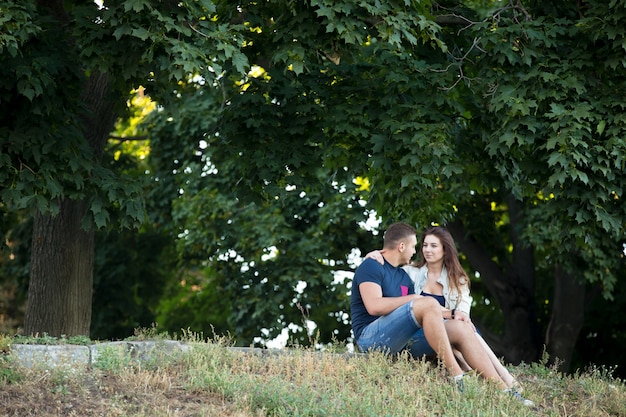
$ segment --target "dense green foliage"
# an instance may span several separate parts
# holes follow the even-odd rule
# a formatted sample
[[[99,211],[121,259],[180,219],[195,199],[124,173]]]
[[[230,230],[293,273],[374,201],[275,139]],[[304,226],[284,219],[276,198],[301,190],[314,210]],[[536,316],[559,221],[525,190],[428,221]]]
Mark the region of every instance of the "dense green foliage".
[[[2,232],[15,229],[17,210],[36,209],[56,213],[59,198],[89,199],[92,217],[84,225],[144,224],[137,233],[101,232],[96,265],[94,316],[97,335],[116,334],[154,318],[168,330],[230,331],[240,344],[250,344],[262,333],[269,339],[293,322],[293,343],[309,343],[305,321],[314,321],[319,342],[349,338],[346,291],[350,281],[335,281],[335,272],[352,270],[354,249],[366,252],[379,246],[382,239],[361,226],[372,212],[381,216],[383,226],[400,219],[421,228],[433,222],[451,226],[469,270],[481,273],[474,283],[475,320],[485,333],[499,333],[498,351],[514,361],[538,359],[544,344],[558,343],[545,334],[568,325],[574,331],[560,340],[570,351],[550,351],[568,356],[582,327],[581,351],[596,340],[623,340],[623,336],[587,315],[585,323],[557,314],[569,301],[562,290],[585,282],[589,302],[566,306],[579,313],[623,305],[618,281],[624,279],[626,141],[625,108],[626,59],[623,22],[626,12],[618,1],[592,6],[585,2],[485,1],[337,1],[187,2],[105,1],[104,7],[64,1],[75,47],[69,49],[56,21],[33,2],[5,2],[0,33],[0,147]],[[159,105],[144,127],[151,140],[148,161],[116,155],[115,141],[96,157],[86,143],[79,96],[82,83],[96,72],[112,76],[117,115],[124,118],[127,93],[141,84]],[[579,364],[603,359],[578,356]],[[121,320],[108,327],[112,314]]]

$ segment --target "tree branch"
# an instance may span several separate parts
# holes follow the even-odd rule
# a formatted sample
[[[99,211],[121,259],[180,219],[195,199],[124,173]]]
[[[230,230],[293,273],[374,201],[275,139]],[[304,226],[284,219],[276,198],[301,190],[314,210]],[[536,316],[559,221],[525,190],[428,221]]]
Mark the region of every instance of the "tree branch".
[[[440,25],[445,26],[460,26],[464,27],[464,28],[476,23],[470,20],[463,16],[454,14],[447,14],[445,15],[440,15],[435,17],[435,22]]]

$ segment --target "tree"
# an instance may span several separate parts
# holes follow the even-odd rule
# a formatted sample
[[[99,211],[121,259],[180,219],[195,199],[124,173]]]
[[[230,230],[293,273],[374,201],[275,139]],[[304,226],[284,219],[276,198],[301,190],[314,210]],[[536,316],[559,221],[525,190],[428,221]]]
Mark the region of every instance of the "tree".
[[[405,219],[422,227],[434,221],[450,227],[471,270],[480,272],[476,296],[490,304],[478,310],[500,313],[501,335],[481,329],[506,359],[516,362],[538,360],[544,343],[551,356],[566,370],[583,321],[585,286],[600,286],[604,297],[610,300],[616,280],[615,272],[623,267],[624,218],[623,191],[625,148],[621,115],[624,60],[620,39],[622,11],[609,4],[594,9],[570,2],[446,2],[436,5],[388,2],[377,5],[347,1],[315,1],[297,6],[291,3],[244,3],[235,15],[218,8],[219,15],[231,20],[241,17],[251,30],[244,34],[248,61],[259,67],[245,78],[221,79],[219,97],[209,93],[213,86],[190,86],[174,113],[161,114],[170,119],[169,128],[202,144],[194,155],[194,165],[178,158],[179,172],[187,168],[192,174],[183,177],[185,193],[176,207],[186,255],[195,254],[219,269],[228,259],[219,257],[233,251],[259,280],[281,280],[279,270],[269,273],[257,252],[277,239],[254,239],[251,248],[239,243],[250,233],[295,230],[283,205],[295,189],[307,196],[343,194],[348,205],[363,199],[388,222]],[[196,107],[203,97],[220,102],[218,111],[195,123],[185,110],[185,100]],[[266,305],[247,306],[245,319],[269,320]],[[228,284],[240,289],[259,284],[234,271]],[[358,191],[352,181],[365,177],[371,186]],[[272,264],[289,253],[280,250]]]
[[[534,260],[535,274],[552,270],[554,286],[551,316],[544,342],[551,357],[562,360],[562,369],[568,369],[574,346],[583,323],[585,283],[600,285],[606,298],[611,299],[618,271],[623,266],[624,212],[622,189],[624,156],[623,125],[618,109],[623,104],[614,91],[622,86],[625,63],[615,35],[624,31],[618,23],[622,12],[614,8],[587,8],[579,4],[552,9],[553,5],[531,4],[528,10],[512,4],[488,22],[493,37],[485,42],[478,77],[490,81],[483,90],[485,115],[497,121],[491,130],[484,130],[484,148],[503,182],[498,188],[507,192],[505,201],[509,209],[511,241],[517,249],[533,248],[532,256],[526,249],[525,265]],[[517,266],[517,280],[526,298],[534,286],[532,271]],[[502,307],[516,305],[514,297],[506,296],[499,303]],[[515,329],[515,314],[511,314],[513,322],[506,329]],[[512,262],[521,262],[523,258],[513,256]]]
[[[623,12],[615,2],[590,8],[585,3],[517,1],[371,2],[312,0],[305,2],[153,2],[131,0],[107,3],[102,10],[92,5],[55,7],[53,2],[6,3],[11,31],[2,30],[2,166],[3,200],[8,208],[38,208],[43,221],[35,225],[34,247],[69,213],[87,213],[98,228],[109,224],[112,201],[123,222],[141,221],[140,191],[122,183],[102,164],[105,139],[131,88],[141,84],[161,106],[150,121],[152,179],[159,182],[149,196],[156,204],[149,220],[160,227],[171,222],[186,275],[208,291],[220,291],[232,302],[223,326],[236,332],[240,343],[251,343],[264,327],[269,338],[304,315],[316,321],[323,342],[348,335],[344,287],[333,279],[337,270],[351,270],[350,251],[377,247],[376,238],[359,225],[371,212],[384,215],[382,226],[401,219],[422,228],[433,221],[449,226],[469,267],[481,275],[475,281],[477,322],[486,337],[512,362],[537,360],[544,344],[553,359],[560,358],[566,370],[583,322],[587,289],[611,299],[624,258],[624,122],[620,112],[624,105]],[[67,258],[78,261],[94,235],[70,225],[87,242]],[[31,275],[31,292],[46,282],[36,264]],[[164,302],[159,313],[167,318],[173,303]],[[296,331],[296,343],[305,341],[304,329]],[[74,281],[90,288],[89,277]],[[10,117],[8,109],[17,109],[19,117]],[[101,92],[95,101],[86,92]],[[90,119],[88,108],[100,113]],[[29,114],[41,114],[34,124]],[[34,264],[46,259],[34,254]]]
[[[249,28],[245,43],[249,61],[261,64],[243,78],[221,78],[217,97],[213,84],[195,81],[179,88],[179,103],[155,114],[155,123],[151,125],[153,154],[160,162],[155,164],[178,174],[173,180],[184,191],[174,206],[184,257],[199,269],[210,264],[211,278],[201,290],[217,289],[233,302],[228,323],[241,344],[251,343],[264,327],[270,339],[291,323],[300,323],[305,318],[316,322],[321,342],[349,338],[346,283],[336,283],[333,272],[352,269],[348,256],[352,248],[375,247],[371,235],[357,225],[366,218],[362,204],[363,189],[352,183],[357,166],[367,173],[367,159],[352,160],[352,154],[363,149],[355,145],[354,131],[364,140],[369,134],[360,96],[376,81],[372,75],[369,84],[358,86],[351,75],[370,66],[369,62],[360,62],[362,45],[369,36],[365,27],[383,16],[394,17],[394,9],[406,10],[401,21],[380,22],[381,43],[397,44],[405,36],[414,43],[430,37],[412,26],[411,6],[388,3],[378,9],[356,9],[357,19],[342,13],[336,20],[342,27],[340,34],[325,31],[321,13],[333,13],[330,7],[272,3],[248,3],[239,12],[225,6],[217,14],[227,20],[245,19]],[[171,149],[171,137],[189,138],[186,156]],[[309,343],[304,328],[294,332],[295,343]],[[351,53],[356,56],[345,72],[337,69],[337,61],[352,61]],[[301,294],[297,288],[303,281],[307,288]],[[167,177],[159,177],[161,182],[168,182]],[[435,23],[423,22],[428,28]]]
[[[241,71],[245,65],[245,57],[238,52],[237,36],[229,34],[228,28],[221,28],[208,19],[215,7],[209,1],[187,3],[135,1],[106,1],[102,7],[92,3],[51,1],[7,1],[2,4],[2,29],[0,33],[2,60],[0,99],[2,103],[0,137],[2,147],[0,181],[9,185],[2,189],[2,202],[11,210],[24,208],[32,211],[34,218],[28,303],[24,331],[29,334],[45,332],[51,335],[88,334],[90,322],[95,228],[108,227],[111,213],[118,212],[121,226],[137,225],[144,219],[144,211],[140,183],[121,177],[100,162],[115,120],[122,114],[130,90],[143,84],[156,96],[164,91],[164,97],[172,92],[177,81],[199,71],[208,79],[230,61]]]

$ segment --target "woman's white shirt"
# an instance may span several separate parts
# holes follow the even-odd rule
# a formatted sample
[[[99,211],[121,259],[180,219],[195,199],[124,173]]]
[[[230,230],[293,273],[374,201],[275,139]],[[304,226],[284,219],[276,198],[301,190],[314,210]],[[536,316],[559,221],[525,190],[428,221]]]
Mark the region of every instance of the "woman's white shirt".
[[[445,301],[445,308],[452,309],[456,309],[467,314],[469,317],[472,300],[468,285],[463,285],[462,284],[460,298],[457,290],[449,285],[448,274],[444,265],[441,275],[438,277],[437,282],[443,286],[443,294]],[[415,293],[420,295],[426,283],[428,271],[427,266],[418,267],[410,265],[406,265],[402,267],[407,273],[413,281],[415,288]]]

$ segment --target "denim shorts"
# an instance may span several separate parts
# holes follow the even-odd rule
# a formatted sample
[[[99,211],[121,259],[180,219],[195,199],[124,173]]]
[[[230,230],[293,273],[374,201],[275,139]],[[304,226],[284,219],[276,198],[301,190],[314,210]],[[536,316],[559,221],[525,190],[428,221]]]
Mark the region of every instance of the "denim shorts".
[[[426,355],[430,355],[435,353],[426,340],[423,329],[417,321],[413,312],[413,300],[395,310],[389,314],[378,318],[364,328],[357,342],[358,349],[364,352],[371,350],[378,350],[393,354],[397,353],[403,350],[408,349],[413,357],[417,358]]]

